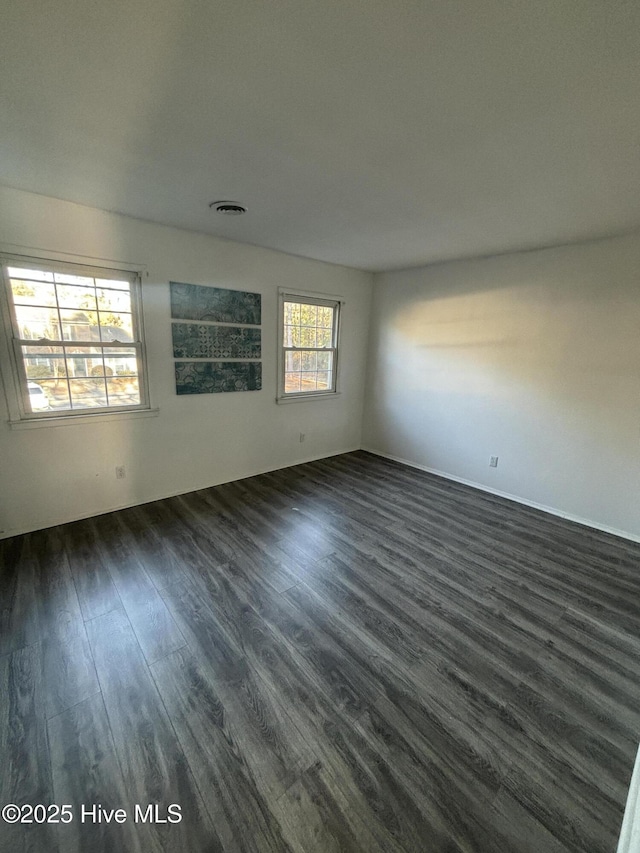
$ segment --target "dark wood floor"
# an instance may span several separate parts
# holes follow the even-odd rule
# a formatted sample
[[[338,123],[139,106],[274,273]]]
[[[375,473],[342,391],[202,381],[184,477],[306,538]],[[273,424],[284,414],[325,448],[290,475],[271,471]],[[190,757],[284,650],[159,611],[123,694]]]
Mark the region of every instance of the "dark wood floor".
[[[0,850],[5,851],[186,851],[318,851],[419,851],[423,853],[614,853],[640,730],[640,547],[360,451],[1,542],[0,729],[1,803],[71,803],[75,818],[69,825],[0,826]],[[134,804],[180,805],[184,819],[178,824],[134,824]],[[126,809],[130,819],[122,825],[81,823],[80,804]]]

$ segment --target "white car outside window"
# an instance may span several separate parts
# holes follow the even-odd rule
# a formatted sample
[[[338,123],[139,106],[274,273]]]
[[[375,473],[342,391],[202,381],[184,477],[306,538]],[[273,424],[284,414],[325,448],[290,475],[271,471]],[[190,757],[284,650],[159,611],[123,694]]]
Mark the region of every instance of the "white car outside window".
[[[41,386],[34,382],[29,381],[28,386],[29,398],[32,411],[44,411],[49,409],[50,407],[49,401]]]

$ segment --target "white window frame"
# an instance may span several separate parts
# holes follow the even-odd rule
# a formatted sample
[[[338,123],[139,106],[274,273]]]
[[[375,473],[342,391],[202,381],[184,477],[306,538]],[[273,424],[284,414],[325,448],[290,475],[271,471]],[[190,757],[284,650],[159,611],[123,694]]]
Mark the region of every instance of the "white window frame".
[[[340,344],[341,316],[344,300],[340,297],[332,295],[311,292],[286,290],[281,288],[279,292],[278,315],[278,387],[276,401],[280,403],[317,399],[331,399],[340,395]],[[333,340],[330,347],[317,348],[303,347],[285,347],[284,342],[284,302],[292,302],[334,308]],[[332,378],[332,388],[328,390],[317,390],[290,392],[285,392],[285,354],[289,351],[313,351],[314,349],[319,352],[333,352]]]
[[[122,416],[141,416],[158,413],[150,406],[141,290],[142,270],[138,267],[97,265],[90,262],[79,262],[29,255],[0,252],[0,311],[3,320],[2,327],[5,345],[2,349],[2,370],[11,426],[42,426],[104,418],[112,419]],[[135,348],[137,353],[137,376],[141,403],[128,406],[107,406],[88,409],[63,409],[33,412],[29,404],[28,380],[21,348],[25,345],[38,346],[38,341],[20,339],[7,267],[19,267],[98,278],[127,280],[130,284],[133,342],[102,342],[98,345],[106,349],[121,347]],[[69,342],[47,340],[47,344],[54,346]]]

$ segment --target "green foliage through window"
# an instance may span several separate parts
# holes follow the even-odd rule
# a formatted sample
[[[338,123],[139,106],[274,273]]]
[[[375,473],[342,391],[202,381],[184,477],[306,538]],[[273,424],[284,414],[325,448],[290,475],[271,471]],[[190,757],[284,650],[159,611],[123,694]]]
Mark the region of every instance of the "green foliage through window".
[[[338,304],[324,300],[312,301],[297,301],[285,299],[283,303],[283,373],[282,382],[284,395],[291,394],[295,395],[324,393],[335,391],[335,372],[337,352],[337,332]]]

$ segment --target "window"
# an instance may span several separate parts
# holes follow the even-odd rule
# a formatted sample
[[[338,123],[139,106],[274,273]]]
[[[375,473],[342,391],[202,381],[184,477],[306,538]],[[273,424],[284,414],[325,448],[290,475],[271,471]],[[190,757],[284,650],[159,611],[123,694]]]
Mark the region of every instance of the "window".
[[[18,417],[22,419],[45,419],[62,416],[95,414],[102,412],[148,409],[140,304],[139,277],[137,273],[31,260],[24,258],[3,257],[2,269],[8,308],[6,327],[11,344],[10,353],[17,399]]]
[[[337,390],[338,345],[338,334],[340,301],[303,295],[304,294],[281,294],[281,343],[279,399],[308,397],[335,394]]]

